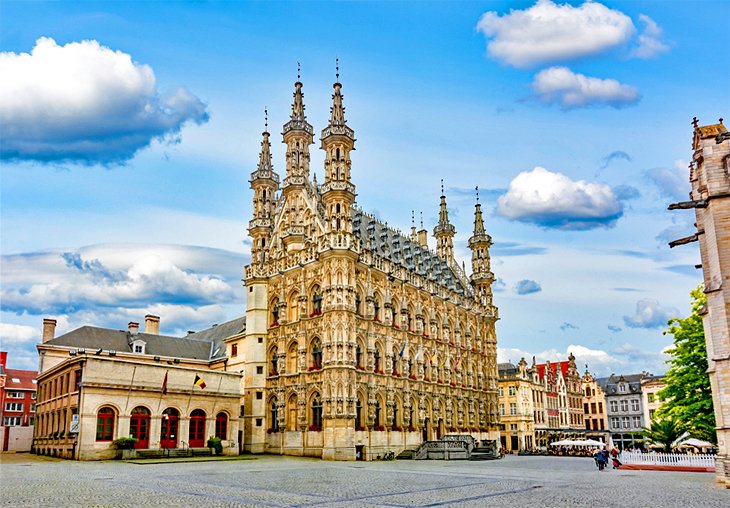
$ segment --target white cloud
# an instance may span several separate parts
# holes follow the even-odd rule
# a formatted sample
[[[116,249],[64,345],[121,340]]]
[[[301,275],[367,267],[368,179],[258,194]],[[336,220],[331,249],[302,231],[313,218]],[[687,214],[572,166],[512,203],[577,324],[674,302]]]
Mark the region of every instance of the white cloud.
[[[592,229],[600,226],[612,227],[623,212],[622,205],[610,187],[605,184],[581,180],[575,181],[560,173],[554,173],[542,167],[536,167],[533,171],[520,173],[510,184],[507,193],[498,199],[497,213],[507,218],[535,224],[547,228],[578,230]]]
[[[516,67],[529,67],[542,64],[568,60],[600,53],[628,42],[635,33],[635,28],[631,19],[620,11],[609,8],[597,2],[586,2],[577,8],[567,4],[558,5],[550,0],[540,0],[527,10],[511,9],[509,13],[501,16],[495,12],[486,12],[478,22],[477,27],[489,40],[487,47],[489,55]]]
[[[128,54],[105,47],[93,39],[59,46],[52,38],[39,38],[31,53],[0,52],[0,114],[2,157],[9,160],[64,161],[92,164],[122,163],[156,139],[174,139],[186,122],[204,123],[208,117],[205,104],[183,87],[164,93],[159,93],[154,72],[149,66],[136,63]]]
[[[552,67],[541,71],[535,77],[532,84],[533,92],[538,99],[546,103],[559,103],[563,109],[567,110],[576,108],[592,106],[608,106],[619,108],[635,104],[641,99],[637,88],[612,79],[600,79],[573,72],[566,67]]]
[[[571,352],[575,357],[579,372],[582,372],[581,367],[587,364],[590,371],[602,375],[605,373],[610,373],[612,369],[619,369],[624,365],[622,360],[605,351],[597,349],[592,349],[582,345],[569,345],[565,351],[560,351],[556,348],[552,348],[535,353],[522,350],[518,348],[497,348],[497,357],[499,362],[511,362],[515,364],[523,357],[530,364],[534,355],[537,363],[566,361]]]
[[[631,51],[631,56],[643,59],[653,58],[660,53],[670,50],[670,46],[661,40],[662,34],[662,29],[658,26],[654,20],[644,14],[640,14],[639,18],[645,25],[644,31],[638,36],[638,46]]]
[[[629,327],[634,328],[660,328],[667,327],[667,322],[671,319],[679,316],[679,311],[675,308],[661,306],[658,301],[649,299],[644,299],[637,302],[636,306],[636,310],[633,316],[623,316],[624,323]]]
[[[39,331],[37,328],[30,326],[5,323],[0,323],[0,338],[4,349],[10,344],[16,345],[29,343],[39,338]]]
[[[242,256],[215,249],[180,246],[163,246],[101,245],[70,251],[56,251],[4,256],[2,266],[3,285],[2,292],[2,310],[19,314],[71,314],[89,309],[126,308],[164,304],[170,304],[196,307],[233,301],[239,281]]]

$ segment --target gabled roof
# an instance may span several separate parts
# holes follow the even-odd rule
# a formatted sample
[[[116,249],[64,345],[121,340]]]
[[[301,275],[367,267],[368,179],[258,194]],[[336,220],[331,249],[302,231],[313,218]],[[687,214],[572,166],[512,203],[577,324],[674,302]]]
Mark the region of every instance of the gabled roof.
[[[59,346],[88,349],[87,353],[100,349],[132,353],[131,343],[136,340],[141,340],[145,342],[145,354],[150,355],[205,360],[209,360],[211,349],[210,342],[170,336],[142,333],[132,335],[127,331],[110,329],[88,326],[84,326],[48,341],[44,344]]]
[[[418,242],[412,242],[410,238],[382,223],[373,216],[353,207],[353,233],[362,243],[363,248],[371,250],[378,255],[404,267],[409,271],[416,273],[463,295],[470,295],[473,291],[465,276],[458,267],[451,267],[445,260],[429,249],[422,247]]]
[[[557,374],[558,365],[562,374],[563,378],[566,378],[567,371],[569,366],[569,361],[562,361],[560,362],[551,362],[550,366],[553,373]],[[545,375],[546,364],[537,364],[538,374],[540,379],[544,379]]]
[[[37,386],[34,381],[37,377],[37,371],[28,370],[6,369],[5,371],[6,377],[5,390],[31,390],[35,391]]]
[[[197,332],[188,334],[185,339],[201,341],[210,343],[214,343],[211,359],[226,357],[226,349],[225,340],[233,336],[243,333],[246,328],[246,318],[243,316],[224,323],[215,325],[207,329]]]

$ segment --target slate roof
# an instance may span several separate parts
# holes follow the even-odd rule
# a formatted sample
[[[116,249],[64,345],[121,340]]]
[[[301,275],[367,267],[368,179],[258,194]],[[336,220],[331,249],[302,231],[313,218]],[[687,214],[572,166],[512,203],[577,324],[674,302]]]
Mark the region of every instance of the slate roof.
[[[641,391],[641,380],[646,377],[646,374],[640,374],[618,375],[613,374],[607,378],[598,378],[596,381],[606,395],[626,395],[638,393]],[[622,380],[627,383],[629,387],[629,391],[625,392],[618,392],[617,384]]]
[[[211,343],[202,341],[176,337],[143,333],[139,333],[133,336],[127,331],[87,326],[83,326],[51,340],[45,344],[88,349],[87,353],[100,349],[132,353],[132,341],[141,340],[145,342],[145,355],[174,357],[203,360],[208,360],[211,353]]]
[[[245,331],[246,325],[246,318],[243,316],[221,324],[214,325],[207,329],[186,335],[185,339],[201,341],[209,343],[213,341],[214,345],[211,354],[213,354],[212,359],[221,358],[226,356],[226,347],[224,340],[232,336],[237,335]]]
[[[378,255],[404,267],[409,271],[414,272],[463,295],[472,295],[472,289],[465,275],[457,272],[461,271],[450,267],[446,261],[429,249],[424,248],[416,242],[412,242],[410,238],[382,223],[373,216],[353,207],[353,233],[362,243],[363,248],[371,250]]]
[[[501,375],[503,373],[506,374],[510,374],[515,373],[517,372],[517,368],[514,364],[506,362],[507,363],[498,363],[497,368],[498,366],[498,371]]]
[[[240,317],[235,319],[183,337],[179,337],[144,333],[139,333],[133,336],[127,331],[88,326],[84,326],[48,341],[47,344],[52,345],[87,349],[87,354],[100,349],[132,353],[132,343],[137,340],[145,341],[145,355],[185,358],[208,361],[226,356],[226,349],[224,339],[242,332],[245,328],[245,317]]]

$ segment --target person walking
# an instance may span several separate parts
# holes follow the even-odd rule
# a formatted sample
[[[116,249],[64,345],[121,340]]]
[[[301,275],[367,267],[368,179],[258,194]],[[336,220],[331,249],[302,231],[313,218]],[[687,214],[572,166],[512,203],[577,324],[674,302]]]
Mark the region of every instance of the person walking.
[[[622,464],[619,459],[620,453],[617,447],[614,447],[611,451],[610,453],[612,461],[612,465],[614,470],[619,468]]]

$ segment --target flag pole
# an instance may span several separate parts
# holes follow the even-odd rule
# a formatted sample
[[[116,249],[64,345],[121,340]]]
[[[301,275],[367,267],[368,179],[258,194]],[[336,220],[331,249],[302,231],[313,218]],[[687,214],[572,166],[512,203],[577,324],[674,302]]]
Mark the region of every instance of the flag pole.
[[[129,403],[129,402],[136,372],[136,366],[137,368],[136,364],[133,369],[133,373],[131,379],[129,387],[128,392],[127,398],[125,406],[125,413],[126,415]]]

